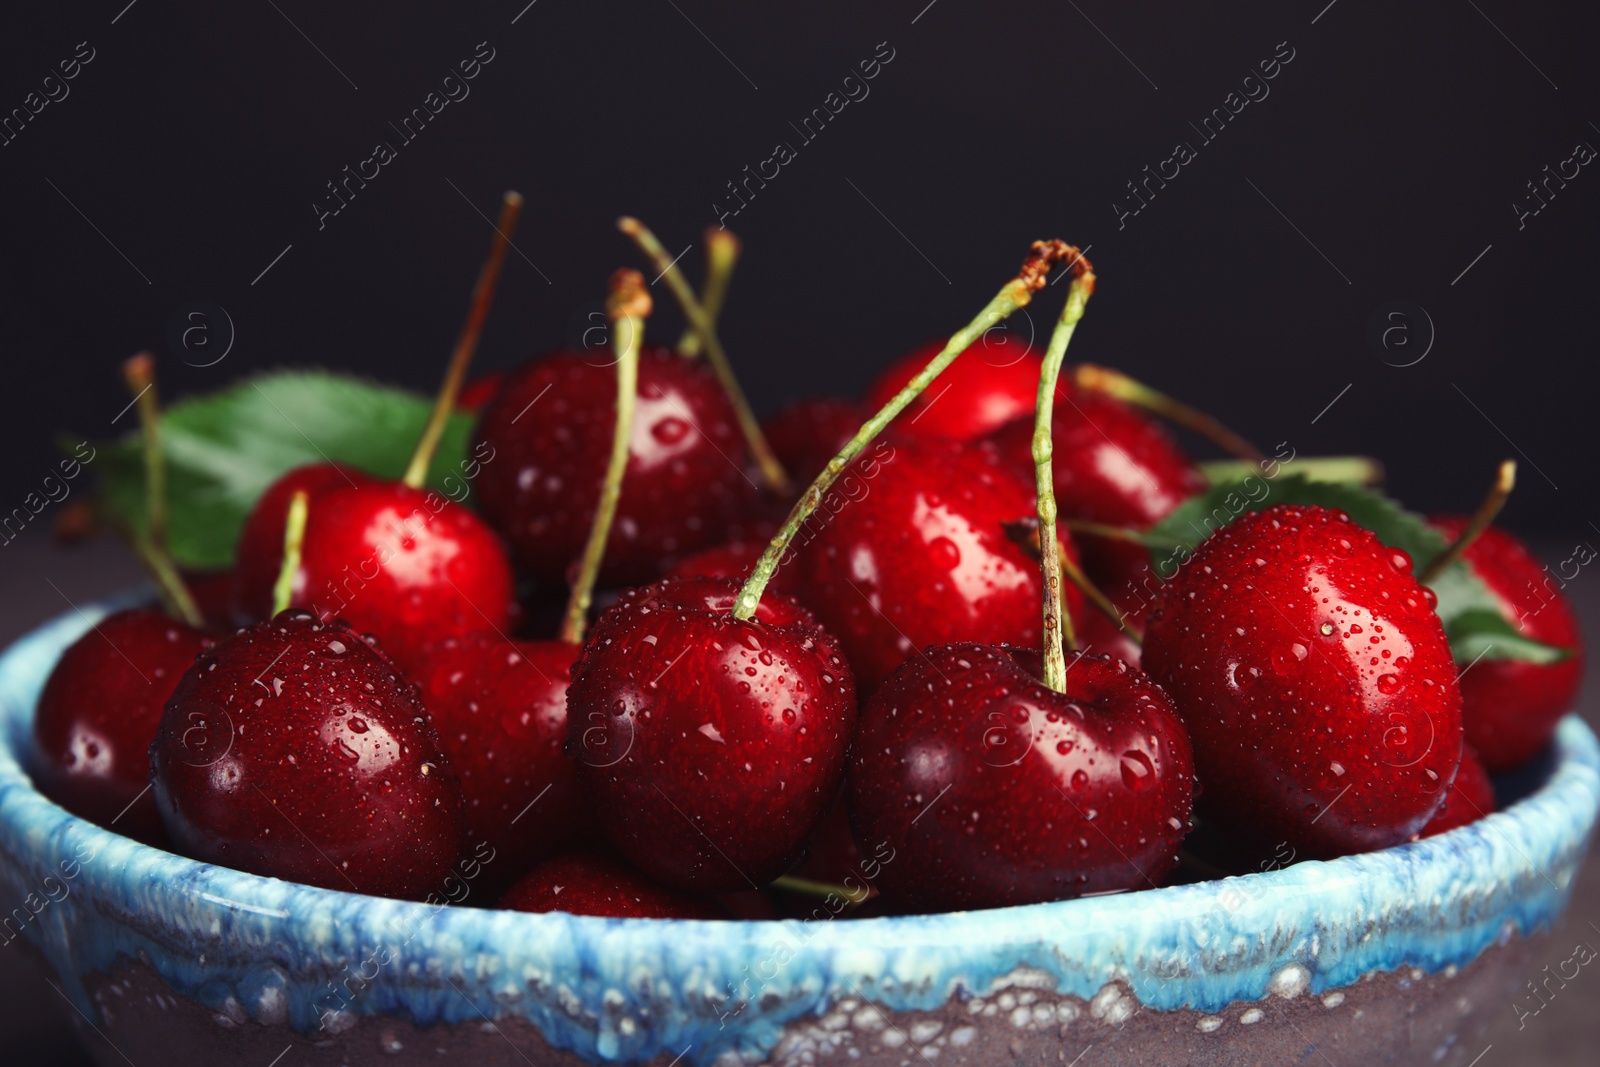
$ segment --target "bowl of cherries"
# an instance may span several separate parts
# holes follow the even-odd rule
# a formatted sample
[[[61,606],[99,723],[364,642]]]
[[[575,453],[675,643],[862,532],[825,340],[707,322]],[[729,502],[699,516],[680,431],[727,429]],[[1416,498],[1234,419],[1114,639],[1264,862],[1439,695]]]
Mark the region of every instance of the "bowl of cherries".
[[[277,372],[161,409],[148,354],[123,365],[142,428],[104,446],[93,518],[128,537],[152,583],[50,620],[0,655],[0,937],[44,970],[99,1061],[292,1064],[395,1062],[746,1064],[1080,1062],[1174,1063],[1469,1062],[1492,1011],[1533,1000],[1534,959],[1549,948],[1600,809],[1600,746],[1572,710],[1584,659],[1574,613],[1522,543],[1494,523],[1515,481],[1508,461],[1470,514],[1419,517],[1382,495],[1376,460],[1261,451],[1211,417],[1110,368],[1064,361],[1097,279],[1078,249],[1043,241],[967,325],[889,366],[865,397],[810,400],[755,419],[715,327],[740,246],[726,230],[710,231],[700,291],[638,221],[619,222],[664,286],[622,268],[609,281],[605,346],[554,351],[506,373],[467,380],[521,199],[510,194],[439,394],[430,400],[329,372]],[[1066,290],[1047,345],[1023,344],[999,327],[1014,310]],[[690,327],[675,347],[646,341],[653,293],[666,290]],[[1227,457],[1197,464],[1179,443],[1190,439]]]

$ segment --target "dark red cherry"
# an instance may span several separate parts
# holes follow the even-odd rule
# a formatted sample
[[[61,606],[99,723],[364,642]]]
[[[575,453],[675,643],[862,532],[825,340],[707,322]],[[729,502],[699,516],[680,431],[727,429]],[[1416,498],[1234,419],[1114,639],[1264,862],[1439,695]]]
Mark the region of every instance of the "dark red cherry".
[[[873,412],[864,405],[850,399],[830,397],[797,402],[784,407],[762,422],[762,429],[768,443],[794,483],[799,487],[812,481],[855,435]]]
[[[499,907],[526,912],[553,912],[622,918],[694,919],[725,919],[728,913],[714,901],[664,889],[611,858],[595,854],[562,856],[548,861],[521,878],[501,899]]]
[[[135,608],[109,615],[64,651],[42,690],[33,725],[35,776],[42,791],[73,813],[111,829],[146,841],[163,839],[156,803],[149,795],[149,751],[167,698],[201,651],[211,646],[212,638],[156,611]]]
[[[1569,658],[1546,665],[1485,657],[1464,670],[1460,680],[1465,737],[1491,773],[1512,770],[1534,756],[1548,744],[1562,715],[1574,709],[1584,664],[1581,636],[1573,606],[1561,591],[1564,582],[1539,563],[1520,539],[1492,525],[1469,545],[1463,558],[1499,602],[1503,612],[1526,637],[1573,652]],[[1467,520],[1459,517],[1437,517],[1429,521],[1453,541]],[[1580,545],[1588,560],[1594,551]]]
[[[669,578],[730,578],[743,582],[767,547],[767,542],[735,541],[705,549],[685,557],[672,566],[665,575]],[[778,593],[799,598],[803,589],[797,569],[792,560],[787,564],[781,564],[766,587]]]
[[[1088,652],[1093,652],[1119,659],[1136,669],[1141,668],[1142,652],[1141,646],[1132,639],[1111,619],[1101,612],[1086,606],[1077,633],[1079,647]]]
[[[374,484],[378,479],[358,469],[343,464],[317,463],[292,469],[273,482],[256,502],[244,524],[235,550],[237,606],[243,622],[266,619],[272,612],[274,588],[282,569],[285,531],[291,501],[297,491],[306,491],[310,505],[329,490]]]
[[[966,440],[980,437],[1017,418],[1033,416],[1039,385],[1042,349],[1012,333],[993,330],[968,348],[899,415],[892,426],[905,435],[940,435]],[[873,412],[884,406],[942,351],[945,341],[929,342],[893,365],[876,380],[867,395],[867,407]],[[1066,394],[1065,384],[1058,388],[1058,398]]]
[[[768,594],[750,622],[731,615],[740,585],[732,580],[690,578],[627,591],[597,622],[576,665],[568,695],[569,740],[601,829],[625,860],[670,888],[710,894],[756,887],[785,872],[799,856],[810,830],[838,790],[856,715],[854,681],[834,639],[791,599]]]
[[[1454,663],[1430,592],[1416,582],[1407,554],[1387,547],[1343,514],[1312,506],[1280,505],[1241,516],[1204,541],[1163,589],[1146,627],[1142,665],[1173,698],[1189,730],[1203,791],[1201,811],[1238,837],[1269,847],[1284,842],[1304,859],[1381,849],[1414,837],[1443,805],[1459,765],[1462,745],[1460,698]]]
[[[474,513],[435,492],[415,489],[400,483],[375,483],[326,491],[310,503],[301,562],[292,589],[290,604],[311,609],[324,621],[341,618],[358,631],[371,634],[405,669],[415,668],[426,643],[484,628],[503,632],[507,627],[513,591],[510,567],[498,537]]]
[[[927,646],[965,640],[1033,646],[1041,639],[1039,563],[1008,537],[1004,526],[1035,514],[1030,468],[1017,472],[1005,467],[992,443],[917,436],[874,445],[839,478],[829,495],[838,499],[836,510],[823,505],[796,538],[797,566],[806,602],[843,647],[864,693],[870,691],[901,663]],[[1065,592],[1074,619],[1082,619],[1079,593],[1071,586]],[[1071,540],[1063,531],[1062,541],[1072,553]]]
[[[575,765],[564,753],[567,736],[566,692],[579,646],[561,641],[510,641],[492,631],[477,631],[430,645],[413,677],[419,683],[446,757],[460,780],[470,841],[488,843],[496,857],[488,870],[491,884],[502,886],[578,838],[590,824]]]
[[[1460,768],[1447,800],[1421,832],[1420,837],[1429,837],[1469,824],[1494,812],[1496,807],[1492,782],[1480,759],[1470,745],[1464,746]]]
[[[848,776],[850,809],[858,841],[892,846],[878,883],[886,895],[911,908],[928,911],[1010,906],[1157,885],[1177,862],[1177,850],[1189,828],[1194,774],[1190,745],[1169,697],[1147,677],[1116,660],[1092,654],[1068,654],[1065,693],[1055,693],[1038,680],[1040,657],[1032,651],[965,643],[941,646],[904,663],[864,707]]]
[[[1126,528],[1149,529],[1187,499],[1205,490],[1205,478],[1160,424],[1119,401],[1098,394],[1084,393],[1058,400],[1053,420],[1054,484],[1059,516]],[[1138,594],[1151,572],[1148,550],[1129,542],[1075,533],[1087,575],[1126,613],[1141,619],[1150,600]],[[992,436],[1007,463],[1019,469],[1031,469],[1032,413],[997,430]]]
[[[561,583],[582,550],[596,507],[614,428],[615,372],[608,357],[599,352],[556,352],[515,371],[479,419],[475,441],[493,449],[494,460],[485,463],[477,482],[481,510],[508,540],[521,567],[538,580]],[[658,347],[640,353],[638,400],[629,459],[600,582],[607,585],[644,581],[658,574],[663,560],[717,542],[729,521],[755,498],[756,489],[745,473],[746,455],[732,408],[708,366]]]
[[[190,857],[245,871],[333,889],[413,899],[439,889],[465,845],[460,789],[415,687],[403,679],[388,658],[343,624],[321,624],[309,612],[290,610],[241,630],[201,655],[169,698],[150,753],[157,806],[172,841]]]

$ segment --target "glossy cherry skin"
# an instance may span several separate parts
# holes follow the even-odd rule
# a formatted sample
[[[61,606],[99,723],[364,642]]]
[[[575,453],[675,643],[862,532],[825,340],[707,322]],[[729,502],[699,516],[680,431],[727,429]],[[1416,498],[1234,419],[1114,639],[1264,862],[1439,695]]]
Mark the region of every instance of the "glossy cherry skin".
[[[735,541],[705,549],[685,557],[669,568],[666,578],[692,578],[707,577],[735,579],[741,583],[748,578],[754,566],[768,546],[767,542]],[[788,564],[781,564],[766,587],[775,592],[800,598],[803,587],[798,568],[791,559]]]
[[[485,464],[477,482],[481,509],[511,545],[520,567],[542,582],[562,582],[581,553],[592,522],[611,445],[615,416],[615,368],[602,352],[558,352],[539,359],[513,373],[479,419],[475,440],[494,449],[495,461]],[[756,490],[745,474],[746,455],[731,406],[708,366],[664,349],[648,347],[640,356],[637,410],[620,500],[600,579],[606,586],[646,581],[658,574],[663,560],[718,542],[729,521],[752,501]]]
[[[211,637],[151,609],[132,609],[111,614],[64,651],[43,688],[33,726],[35,755],[33,769],[41,790],[69,810],[100,825],[145,841],[164,839],[155,803],[148,794],[150,765],[148,752],[168,697],[199,654],[213,643]]]
[[[275,587],[283,565],[283,551],[288,512],[294,493],[304,490],[308,496],[308,507],[330,490],[374,484],[379,480],[364,472],[344,464],[318,463],[292,469],[273,482],[257,501],[243,525],[235,551],[236,603],[240,622],[258,621],[271,616]]]
[[[1421,832],[1420,837],[1433,836],[1472,823],[1494,812],[1496,808],[1493,786],[1488,773],[1470,744],[1464,746],[1460,768],[1447,800]]]
[[[1486,657],[1464,671],[1460,680],[1465,736],[1492,774],[1512,770],[1542,751],[1548,744],[1561,717],[1575,707],[1584,664],[1581,636],[1573,606],[1560,590],[1561,579],[1542,567],[1523,542],[1498,527],[1489,527],[1468,547],[1463,558],[1499,602],[1504,614],[1527,637],[1574,653],[1567,659],[1544,665]],[[1453,541],[1467,520],[1459,517],[1438,517],[1429,521]]]
[[[1039,564],[1006,534],[1004,526],[1035,514],[1033,491],[1020,473],[1004,467],[992,443],[917,436],[874,445],[836,481],[833,492],[842,498],[838,510],[820,509],[796,540],[798,569],[806,603],[844,648],[863,693],[872,691],[892,670],[927,646],[965,640],[1032,646],[1041,640],[1041,582]],[[1082,619],[1079,593],[1069,585],[1065,594],[1074,619]],[[1072,553],[1070,535],[1061,539]]]
[[[561,641],[509,641],[493,631],[477,631],[430,645],[414,675],[440,738],[441,747],[460,781],[470,841],[488,843],[496,857],[486,876],[492,885],[503,886],[578,838],[590,824],[574,761],[566,757],[567,723],[566,692],[579,646]]]
[[[851,399],[830,397],[802,401],[787,405],[762,422],[763,435],[797,489],[809,484],[856,434],[874,411]]]
[[[1153,526],[1185,500],[1205,490],[1207,482],[1162,426],[1119,401],[1095,394],[1082,394],[1058,400],[1052,427],[1054,454],[1052,469],[1058,512],[1062,518],[1087,520],[1108,525],[1143,530]],[[1122,610],[1139,619],[1150,601],[1136,592],[1152,576],[1148,550],[1127,541],[1074,533],[1082,552],[1085,572]],[[1032,413],[997,430],[992,436],[1006,462],[1020,469],[1032,469]]]
[[[1065,693],[1055,693],[1038,680],[1039,655],[1031,651],[961,642],[932,649],[897,670],[866,704],[848,775],[849,803],[856,835],[865,850],[883,841],[893,850],[878,883],[886,895],[916,910],[932,911],[1022,905],[1106,891],[1154,887],[1171,869],[1190,823],[1194,773],[1190,745],[1171,701],[1148,677],[1115,660],[1092,654],[1069,654]]]
[[[898,432],[908,435],[940,435],[968,441],[982,436],[1022,416],[1032,416],[1036,403],[1043,349],[1012,333],[992,331],[960,354],[897,418],[893,424]],[[885,405],[943,350],[945,342],[937,340],[918,349],[891,366],[873,384],[867,395],[868,411],[876,411]],[[1067,393],[1065,385],[1058,388],[1058,400]]]
[[[403,679],[388,658],[343,624],[321,624],[308,612],[291,610],[242,630],[201,655],[169,699],[150,751],[155,795],[164,825],[177,848],[194,858],[253,873],[335,889],[414,900],[440,888],[466,844],[460,790],[415,687]]]
[[[313,500],[308,515],[300,568],[293,580],[290,605],[312,609],[324,621],[341,618],[359,631],[373,635],[403,668],[414,668],[426,643],[484,628],[503,631],[508,627],[513,588],[510,566],[498,537],[476,514],[436,493],[393,483],[374,483],[354,488],[331,489]]]
[[[499,903],[500,908],[526,912],[554,912],[623,918],[691,919],[725,919],[728,913],[714,901],[662,888],[613,859],[592,853],[554,858],[532,870],[508,890]]]
[[[835,640],[792,600],[768,593],[750,622],[732,618],[739,583],[719,579],[687,579],[629,590],[599,618],[575,667],[568,695],[569,741],[601,830],[626,861],[670,888],[706,894],[754,888],[785,872],[798,857],[811,828],[838,791],[856,716],[854,681]]]
[[[1462,731],[1456,671],[1431,592],[1417,584],[1407,554],[1386,547],[1343,514],[1314,506],[1280,505],[1239,517],[1203,542],[1162,590],[1146,629],[1142,666],[1173,697],[1190,733],[1202,785],[1201,812],[1236,836],[1268,847],[1284,842],[1303,858],[1322,858],[1379,849],[1408,840],[1421,830],[1444,802],[1460,762]]]

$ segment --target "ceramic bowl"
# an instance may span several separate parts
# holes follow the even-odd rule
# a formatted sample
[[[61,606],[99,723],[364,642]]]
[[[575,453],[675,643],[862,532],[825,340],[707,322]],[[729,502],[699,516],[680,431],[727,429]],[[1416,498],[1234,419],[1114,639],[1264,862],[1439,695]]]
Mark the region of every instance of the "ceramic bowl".
[[[1504,811],[1452,833],[1381,852],[1150,891],[991,911],[858,920],[834,919],[824,904],[806,921],[733,922],[620,920],[408,903],[306,887],[192,861],[138,843],[72,816],[37,792],[24,771],[30,721],[41,686],[61,651],[116,603],[57,619],[16,643],[0,660],[0,931],[5,950],[32,956],[72,1007],[72,1016],[101,1063],[289,1065],[383,1063],[566,1064],[623,1062],[934,1067],[943,1062],[986,1064],[1097,1064],[1470,1062],[1475,1032],[1508,1006],[1558,946],[1544,944],[1569,895],[1600,806],[1600,750],[1592,733],[1572,716]],[[459,894],[474,904],[465,873]]]

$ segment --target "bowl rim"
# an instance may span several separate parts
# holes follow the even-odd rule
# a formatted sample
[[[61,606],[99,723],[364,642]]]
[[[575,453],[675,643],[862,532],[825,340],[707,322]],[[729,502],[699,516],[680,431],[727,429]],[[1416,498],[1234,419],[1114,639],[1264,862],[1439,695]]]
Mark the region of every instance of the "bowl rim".
[[[394,987],[351,1010],[407,1013],[419,1022],[476,1020],[482,1012],[521,1014],[539,1023],[554,1043],[603,1059],[647,1057],[728,1022],[716,1004],[739,1004],[733,1040],[761,1045],[793,1005],[856,993],[901,1010],[934,1008],[959,990],[978,994],[1022,970],[1046,972],[1058,991],[1088,998],[1111,981],[1124,981],[1148,1008],[1217,1010],[1238,999],[1257,999],[1294,966],[1312,991],[1343,985],[1375,970],[1410,965],[1433,971],[1466,964],[1495,940],[1549,924],[1564,906],[1600,808],[1600,743],[1576,715],[1561,722],[1546,780],[1506,809],[1448,833],[1377,852],[1162,888],[983,911],[829,921],[617,919],[394,901],[248,874],[161,851],[74,816],[37,791],[24,768],[37,694],[61,651],[103,617],[142,598],[126,593],[78,607],[29,632],[0,655],[0,887],[35,885],[60,857],[90,855],[75,878],[73,921],[92,924],[100,936],[85,939],[40,922],[25,926],[82,1009],[93,1009],[81,975],[107,970],[123,956],[148,959],[173,986],[210,1003],[260,981],[302,982],[409,929]],[[609,1032],[604,1018],[567,1019],[534,994],[560,988],[584,1001],[620,994],[624,1009],[668,999],[687,1015],[629,1033]],[[753,976],[780,1004],[744,1016]],[[291,1021],[303,1030],[323,1019],[309,1002],[291,1006]],[[463,1007],[440,995],[439,975],[461,977]],[[267,965],[259,958],[269,945],[284,951]]]

